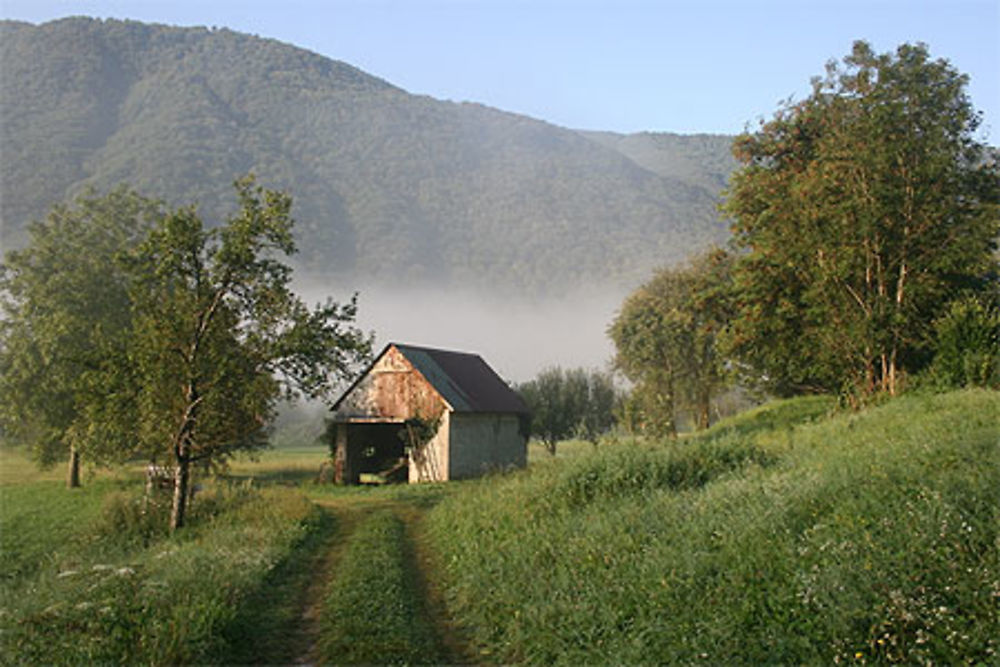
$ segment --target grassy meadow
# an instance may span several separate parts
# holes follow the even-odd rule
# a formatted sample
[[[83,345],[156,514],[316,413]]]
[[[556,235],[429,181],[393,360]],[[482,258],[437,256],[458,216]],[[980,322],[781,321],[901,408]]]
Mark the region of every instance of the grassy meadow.
[[[126,471],[89,477],[81,489],[68,490],[46,473],[18,481],[5,474],[10,469],[31,468],[17,451],[5,450],[2,462],[5,472],[0,491],[0,662],[15,664],[147,663],[152,664],[227,662],[254,633],[273,632],[282,612],[274,607],[264,610],[250,603],[275,584],[274,578],[294,555],[306,549],[312,536],[325,529],[321,510],[298,491],[277,487],[260,489],[245,481],[208,483],[192,504],[190,527],[177,537],[167,536],[168,497],[145,503],[140,475]]]
[[[234,462],[227,478],[203,481],[187,528],[174,538],[166,534],[165,502],[143,503],[141,473],[131,468],[88,476],[82,489],[64,489],[61,469],[39,472],[16,450],[0,448],[0,664],[228,664],[232,663],[401,664],[450,662],[596,664],[674,663],[997,663],[1000,627],[1000,394],[984,390],[909,396],[858,413],[838,411],[833,401],[820,397],[771,403],[669,444],[610,439],[595,447],[587,442],[561,443],[555,457],[532,445],[528,470],[461,483],[347,489],[315,482],[328,450],[317,446],[285,447]]]
[[[557,465],[536,467],[526,473],[466,486],[433,509],[428,527],[439,557],[451,612],[467,628],[481,655],[496,662],[623,664],[666,662],[722,664],[877,662],[938,663],[997,663],[1000,636],[1000,394],[974,391],[934,396],[910,396],[862,413],[826,417],[834,406],[824,399],[805,399],[770,405],[715,426],[710,432],[668,445],[619,444]]]

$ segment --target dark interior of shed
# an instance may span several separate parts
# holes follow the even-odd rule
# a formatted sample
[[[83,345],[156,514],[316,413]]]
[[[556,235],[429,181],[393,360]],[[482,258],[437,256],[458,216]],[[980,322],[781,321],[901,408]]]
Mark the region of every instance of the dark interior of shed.
[[[352,481],[363,482],[382,482],[407,481],[406,454],[404,444],[400,434],[403,424],[396,422],[380,422],[376,423],[347,423],[347,443],[349,466],[357,477]]]

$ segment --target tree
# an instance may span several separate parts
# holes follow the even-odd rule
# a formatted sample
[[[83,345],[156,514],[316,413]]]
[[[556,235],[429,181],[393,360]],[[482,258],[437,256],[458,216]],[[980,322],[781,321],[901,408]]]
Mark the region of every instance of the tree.
[[[964,89],[968,79],[943,60],[932,61],[925,46],[904,44],[893,54],[876,54],[862,41],[841,64],[831,63],[806,100],[786,106],[756,132],[742,135],[734,143],[734,154],[745,166],[733,176],[723,209],[732,217],[736,245],[745,251],[733,273],[737,298],[731,330],[731,348],[771,390],[786,394],[804,391],[843,391],[855,396],[880,391],[897,394],[903,373],[918,369],[930,359],[934,316],[963,288],[974,288],[992,265],[997,232],[1000,185],[996,163],[985,159],[985,147],[973,138],[979,122]]]
[[[80,460],[85,454],[93,461],[106,460],[129,448],[128,429],[120,428],[132,418],[107,419],[107,396],[117,396],[116,407],[130,413],[129,397],[135,395],[127,377],[116,370],[132,327],[129,303],[124,277],[116,262],[117,255],[137,245],[143,237],[164,215],[160,204],[121,187],[101,197],[92,192],[79,197],[71,206],[56,206],[45,221],[31,224],[27,248],[7,253],[0,276],[3,315],[0,319],[0,426],[8,439],[30,445],[35,458],[43,465],[50,465],[68,455],[67,486],[80,485]]]
[[[594,371],[588,372],[580,370],[574,372],[582,376],[586,384],[581,387],[584,398],[582,411],[575,430],[577,437],[592,443],[596,446],[600,438],[616,425],[616,409],[620,401],[620,395],[615,386],[613,376],[609,373]]]
[[[128,259],[134,328],[128,360],[138,388],[136,434],[145,449],[168,460],[176,471],[170,529],[175,530],[184,524],[191,465],[224,463],[234,452],[255,450],[266,445],[265,434],[279,397],[303,394],[311,398],[325,396],[337,382],[345,381],[370,354],[370,341],[350,325],[356,314],[356,296],[343,306],[330,300],[310,311],[289,289],[291,269],[276,258],[294,252],[289,196],[262,189],[249,178],[236,183],[241,209],[220,228],[207,230],[192,208],[182,208],[165,217]]]
[[[530,432],[541,440],[549,453],[554,456],[558,441],[573,437],[580,437],[596,444],[599,437],[612,427],[615,421],[614,410],[617,397],[612,378],[609,374],[581,369],[564,370],[558,366],[542,370],[535,379],[520,385],[516,388],[532,412]]]
[[[662,269],[627,298],[608,332],[616,347],[615,366],[635,384],[628,408],[645,432],[657,435],[676,436],[675,413],[682,407],[692,407],[696,425],[701,428],[708,427],[711,400],[728,381],[724,361],[719,352],[719,338],[729,319],[729,274],[731,259],[724,251],[714,250],[694,259],[686,266]]]

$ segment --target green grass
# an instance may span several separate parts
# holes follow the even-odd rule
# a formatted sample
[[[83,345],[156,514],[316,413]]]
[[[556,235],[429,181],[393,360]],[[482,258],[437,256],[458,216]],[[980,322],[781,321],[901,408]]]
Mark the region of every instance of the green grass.
[[[69,491],[61,482],[38,482],[22,485],[0,485],[0,581],[5,587],[45,569],[52,569],[73,555],[88,537],[89,528],[99,517],[106,494],[118,488],[118,484],[105,481]]]
[[[618,442],[560,444],[558,457],[534,451],[527,471],[459,483],[351,489],[312,483],[328,451],[316,446],[265,451],[257,461],[236,460],[226,481],[208,482],[192,507],[190,526],[176,537],[166,536],[166,503],[142,512],[139,475],[133,469],[89,477],[82,489],[66,490],[59,470],[37,474],[17,450],[0,450],[0,663],[284,663],[304,656],[301,611],[322,557],[339,553],[325,601],[318,656],[329,662],[436,662],[471,650],[485,662],[594,663],[704,662],[718,664],[873,662],[996,663],[1000,626],[1000,393],[972,391],[940,395],[912,395],[860,413],[838,413],[830,399],[814,398],[771,403],[673,443]],[[429,612],[423,583],[444,598],[451,620]],[[442,648],[440,624],[451,621],[465,646]],[[415,534],[428,581],[421,583],[404,517]]]
[[[272,630],[266,617],[244,614],[243,607],[271,582],[269,578],[321,524],[321,512],[302,495],[282,490],[255,490],[243,486],[208,489],[193,504],[189,527],[173,539],[165,535],[166,507],[153,508],[154,522],[144,517],[136,483],[129,489],[102,489],[99,483],[74,492],[37,483],[3,489],[4,559],[9,534],[24,536],[7,563],[15,574],[4,579],[0,597],[0,653],[5,661],[16,664],[155,663],[227,662],[236,641],[255,636],[255,626],[246,623],[257,618],[256,637]],[[42,523],[33,523],[31,516],[42,517]]]
[[[827,417],[833,406],[822,399],[802,399],[770,406],[723,423],[704,434],[652,449],[621,445],[499,480],[467,485],[431,510],[428,534],[440,555],[449,609],[485,655],[498,662],[563,663],[707,662],[712,663],[952,662],[997,662],[1000,643],[1000,394],[970,391],[938,396],[909,396],[860,413]]]
[[[417,585],[412,553],[402,520],[391,511],[381,510],[367,516],[351,535],[323,607],[319,650],[324,662],[340,664],[438,664],[442,662],[443,650],[428,620],[422,596]]]
[[[245,456],[239,456],[230,463],[228,474],[230,478],[239,480],[252,479],[259,484],[292,486],[307,485],[317,480],[322,466],[330,459],[329,447],[304,445],[269,449],[261,452],[253,458]]]

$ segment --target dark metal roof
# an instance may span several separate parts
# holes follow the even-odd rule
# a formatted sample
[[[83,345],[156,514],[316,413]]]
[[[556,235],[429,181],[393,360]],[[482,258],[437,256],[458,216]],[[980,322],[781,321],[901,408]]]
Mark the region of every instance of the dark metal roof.
[[[479,355],[394,343],[389,343],[375,358],[372,367],[382,358],[391,347],[395,347],[450,405],[455,412],[513,413],[526,414],[530,411],[519,395],[509,387]],[[370,371],[370,368],[334,403],[334,410]]]
[[[452,407],[457,412],[527,413],[528,409],[519,395],[508,386],[479,355],[399,344],[391,344],[421,373]]]

